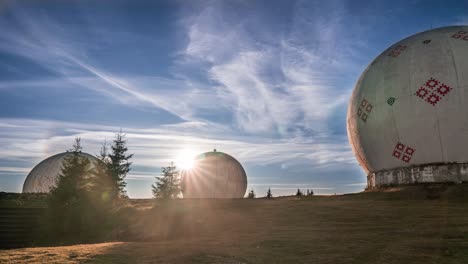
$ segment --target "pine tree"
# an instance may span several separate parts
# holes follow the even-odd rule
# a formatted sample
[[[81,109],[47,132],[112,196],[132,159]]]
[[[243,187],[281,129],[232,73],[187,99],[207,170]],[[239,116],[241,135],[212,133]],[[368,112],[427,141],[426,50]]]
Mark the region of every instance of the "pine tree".
[[[248,194],[248,198],[251,199],[255,198],[256,196],[256,195],[253,189],[251,189]]]
[[[101,148],[98,156],[96,157],[100,160],[106,165],[110,163],[110,159],[108,155],[108,145],[107,141],[103,141],[105,142],[101,145]]]
[[[81,150],[82,150],[80,138],[76,138],[72,149],[68,151],[73,154],[65,156],[59,176],[56,181],[55,187],[51,189],[50,193],[51,195],[50,199],[57,198],[59,200],[62,198],[70,198],[73,200],[78,194],[79,196],[80,191],[86,189],[87,185],[87,180],[92,173],[89,159],[81,155]]]
[[[299,188],[296,193],[296,196],[303,196],[303,193]]]
[[[93,186],[94,199],[101,203],[113,203],[117,201],[119,197],[119,185],[113,179],[112,174],[109,168],[110,166],[110,159],[107,153],[107,144],[108,143],[104,142],[97,157],[101,161],[94,165],[92,182]]]
[[[181,191],[180,186],[179,172],[172,161],[169,166],[162,168],[162,175],[156,178],[156,184],[153,184],[152,186],[153,198],[170,199],[177,198]]]
[[[314,192],[311,188],[309,195],[312,196],[314,195]]]
[[[270,199],[271,198],[273,197],[270,187],[267,192],[266,198]]]
[[[95,175],[94,179],[95,185],[100,189],[96,192],[100,192],[101,200],[107,200],[115,202],[119,199],[120,193],[119,185],[117,181],[113,180],[112,173],[110,169],[111,165],[111,161],[108,154],[108,145],[106,141],[102,144],[98,157],[97,158],[101,161],[97,164],[95,164],[94,177]]]
[[[121,131],[116,134],[111,147],[112,153],[108,154],[109,160],[108,167],[112,177],[118,187],[119,192],[119,196],[126,197],[126,191],[125,189],[126,185],[125,178],[130,171],[132,162],[128,162],[133,156],[133,154],[128,155],[125,153],[129,150],[126,146],[125,136]]]
[[[109,232],[113,227],[116,220],[113,218],[113,200],[110,194],[115,186],[106,166],[103,162],[93,163],[85,156],[81,154],[81,149],[80,139],[77,138],[73,147],[69,152],[70,154],[65,156],[59,176],[56,182],[56,186],[52,188],[47,198],[47,208],[42,225],[44,233],[40,237],[47,242],[52,242],[79,243],[96,241],[105,239]]]
[[[87,193],[92,187],[89,180],[93,173],[89,159],[81,155],[81,149],[80,139],[76,138],[75,143],[70,151],[72,155],[65,156],[60,174],[56,182],[56,186],[51,189],[47,201],[48,205],[47,224],[49,229],[48,232],[51,237],[56,236],[56,239],[80,241],[88,237],[93,227],[88,222],[93,219],[92,212],[89,208],[90,203],[88,199]]]

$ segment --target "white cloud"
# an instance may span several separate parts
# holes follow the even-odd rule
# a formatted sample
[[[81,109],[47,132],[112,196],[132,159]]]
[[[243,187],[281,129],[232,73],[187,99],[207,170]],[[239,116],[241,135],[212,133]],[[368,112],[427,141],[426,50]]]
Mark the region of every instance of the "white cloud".
[[[162,109],[184,120],[197,120],[196,114],[201,111],[224,108],[222,104],[217,104],[216,94],[206,89],[205,85],[198,82],[143,75],[118,76],[93,65],[92,60],[86,55],[87,49],[91,48],[84,43],[80,43],[68,30],[46,16],[16,12],[17,21],[22,27],[12,29],[5,25],[0,25],[2,32],[0,36],[0,50],[28,58],[60,76],[54,79],[31,81],[8,81],[0,82],[0,89],[11,89],[15,86],[21,86],[25,87],[38,86],[48,87],[53,86],[69,87],[75,85],[101,93],[121,103],[136,107],[149,106]]]
[[[190,79],[171,79],[154,76],[118,76],[94,65],[87,53],[87,44],[74,36],[75,30],[63,26],[46,16],[16,12],[17,21],[21,24],[20,29],[10,29],[6,27],[1,39],[0,49],[26,57],[60,75],[64,78],[55,82],[61,85],[67,82],[102,93],[122,103],[140,107],[145,105],[163,109],[187,121],[204,121],[203,112],[225,112],[229,119],[231,113],[239,129],[254,134],[272,134],[287,138],[295,137],[303,129],[323,132],[328,129],[327,120],[336,108],[346,103],[349,94],[334,86],[337,77],[333,70],[347,63],[338,48],[333,49],[336,38],[341,37],[340,22],[334,20],[327,24],[328,18],[318,16],[316,20],[306,20],[300,5],[296,7],[291,32],[287,34],[270,33],[279,35],[277,43],[265,43],[248,33],[248,21],[241,19],[236,23],[227,22],[220,4],[212,1],[202,12],[185,20],[189,41],[185,50],[185,56],[212,63],[206,68],[207,76],[220,85],[204,84]],[[312,28],[320,46],[312,50],[300,42],[304,37],[302,30]],[[10,83],[0,83],[0,88],[10,85]],[[331,54],[338,54],[330,60]],[[49,84],[55,81],[47,80]]]
[[[208,76],[220,85],[218,93],[222,101],[232,109],[238,126],[241,130],[255,134],[263,133],[278,134],[288,138],[302,129],[317,131],[328,131],[327,120],[337,108],[347,103],[352,85],[348,83],[346,88],[337,86],[344,78],[340,71],[347,73],[355,69],[349,54],[355,54],[353,47],[347,49],[340,44],[343,38],[348,39],[347,43],[353,43],[351,39],[358,40],[358,36],[353,36],[347,33],[346,26],[336,14],[344,12],[339,5],[329,7],[332,14],[324,15],[300,2],[295,7],[290,32],[278,32],[273,28],[254,28],[259,25],[250,18],[239,16],[239,20],[229,21],[221,4],[216,2],[209,4],[200,12],[185,20],[189,41],[185,50],[185,56],[198,59],[203,66],[207,68]],[[268,40],[276,40],[276,43],[266,42],[255,35],[255,31],[275,35]]]
[[[124,127],[123,130],[128,140],[129,152],[134,153],[134,166],[141,166],[154,171],[174,160],[180,150],[189,147],[197,153],[208,151],[215,147],[232,155],[244,164],[266,165],[288,163],[292,169],[298,164],[307,165],[307,170],[324,166],[335,166],[339,164],[356,164],[349,146],[338,143],[314,142],[296,142],[284,139],[273,142],[259,138],[243,137],[228,134],[223,127],[211,128],[209,124],[198,123],[188,134],[178,129],[178,125],[144,129],[138,128]],[[0,143],[3,147],[0,151],[0,159],[23,158],[28,158],[36,163],[49,156],[69,149],[75,137],[81,137],[84,150],[92,154],[98,154],[101,143],[105,140],[110,141],[120,128],[95,124],[86,124],[45,120],[5,119],[0,119],[0,123],[7,129],[2,129]],[[143,175],[141,170],[137,170],[135,175]]]
[[[458,16],[456,19],[454,24],[459,25],[468,25],[468,16],[464,15],[466,16]]]
[[[63,25],[42,14],[15,12],[16,21],[21,25],[15,28],[0,22],[0,50],[27,58],[56,74],[58,78],[26,81],[0,81],[0,90],[34,87],[42,89],[66,89],[85,88],[104,95],[116,102],[137,108],[150,107],[164,110],[182,119],[179,123],[142,127],[131,127],[121,124],[113,126],[44,120],[10,119],[0,118],[0,161],[10,159],[29,161],[28,165],[8,168],[24,173],[33,164],[51,155],[68,149],[76,136],[82,137],[85,151],[95,155],[104,138],[110,141],[121,126],[127,135],[130,152],[135,153],[134,162],[136,169],[129,176],[129,180],[146,180],[175,157],[181,148],[189,147],[200,153],[216,148],[233,155],[242,163],[257,166],[279,164],[284,171],[301,170],[309,171],[331,167],[347,166],[356,163],[345,136],[332,136],[329,132],[329,117],[347,102],[350,86],[341,87],[342,76],[336,72],[354,67],[347,54],[353,54],[354,50],[341,48],[337,40],[346,33],[340,20],[322,16],[310,16],[299,4],[294,10],[294,18],[289,32],[277,32],[271,28],[265,28],[265,34],[275,35],[265,41],[251,30],[257,25],[249,17],[229,22],[220,2],[211,2],[199,13],[184,19],[183,26],[189,41],[173,71],[176,78],[146,75],[116,74],[92,58],[88,53],[97,43],[80,38],[72,25]],[[184,62],[194,64],[205,76],[205,80],[192,78],[182,70]],[[312,33],[302,32],[303,28],[316,30]],[[207,113],[219,117],[212,119],[205,117]],[[112,38],[112,32],[107,32],[106,38]],[[0,169],[0,174],[12,171]],[[265,175],[248,175],[254,178]]]
[[[26,168],[10,167],[6,167],[0,166],[0,172],[3,173],[24,173],[22,174],[30,172],[28,171],[30,170]]]
[[[249,186],[258,186],[269,187],[272,189],[293,189],[297,190],[298,188],[301,189],[305,189],[324,190],[333,190],[336,188],[328,187],[319,187],[312,183],[300,183],[296,184],[278,183],[265,183],[259,184],[251,183],[253,184],[249,184]]]
[[[355,183],[345,184],[345,186],[367,186],[367,183],[365,182],[358,182],[360,183]]]

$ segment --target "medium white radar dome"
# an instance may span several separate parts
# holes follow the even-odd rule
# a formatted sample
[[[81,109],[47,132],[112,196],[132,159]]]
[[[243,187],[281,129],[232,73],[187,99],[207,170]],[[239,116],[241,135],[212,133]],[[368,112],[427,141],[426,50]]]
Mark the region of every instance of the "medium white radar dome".
[[[468,141],[468,26],[450,26],[422,32],[397,42],[382,53],[370,64],[358,80],[350,101],[347,116],[347,130],[350,143],[357,159],[368,175],[368,188],[390,185],[432,182],[457,182],[468,181],[468,149],[465,145]]]
[[[213,152],[209,152],[203,153],[195,157],[193,165],[191,169],[181,171],[181,181],[182,193],[184,198],[243,198],[245,194],[247,186],[247,176],[241,164],[233,157],[225,153],[214,150]]]
[[[24,183],[23,188],[23,193],[47,193],[51,188],[55,186],[56,180],[60,174],[63,162],[65,157],[69,155],[73,155],[73,152],[64,152],[50,157],[44,160],[34,167],[28,175]],[[81,152],[80,151],[79,155],[87,158],[91,161],[91,166],[100,162],[97,158],[87,153]]]

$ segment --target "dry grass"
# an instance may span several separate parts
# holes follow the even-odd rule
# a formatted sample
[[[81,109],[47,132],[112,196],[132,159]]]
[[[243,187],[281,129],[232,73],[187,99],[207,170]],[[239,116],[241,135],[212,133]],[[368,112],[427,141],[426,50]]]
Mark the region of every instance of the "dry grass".
[[[55,247],[40,247],[9,250],[0,250],[0,263],[77,263],[82,263],[97,255],[106,252],[107,249],[118,246],[122,242],[116,242],[112,243],[107,243],[83,245],[79,245]]]
[[[467,200],[463,196],[464,190],[450,190],[442,189],[439,199],[427,199],[425,190],[412,190],[405,192],[370,193],[330,197],[317,197],[301,200],[288,198],[269,200],[262,199],[248,200],[180,200],[158,205],[153,209],[148,209],[148,201],[134,202],[134,207],[141,207],[132,214],[133,223],[130,237],[141,242],[114,243],[48,248],[34,248],[0,251],[0,262],[23,263],[45,262],[52,263],[276,263],[354,263],[359,264],[422,263],[468,263],[468,213]]]

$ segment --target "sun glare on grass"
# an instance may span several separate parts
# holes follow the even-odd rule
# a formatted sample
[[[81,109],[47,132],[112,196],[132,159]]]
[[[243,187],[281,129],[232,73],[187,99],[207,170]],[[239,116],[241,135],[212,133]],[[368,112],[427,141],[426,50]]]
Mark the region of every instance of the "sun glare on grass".
[[[176,159],[176,163],[175,161],[177,167],[182,170],[188,170],[192,168],[194,164],[195,151],[194,151],[190,149],[184,149],[180,151]]]

